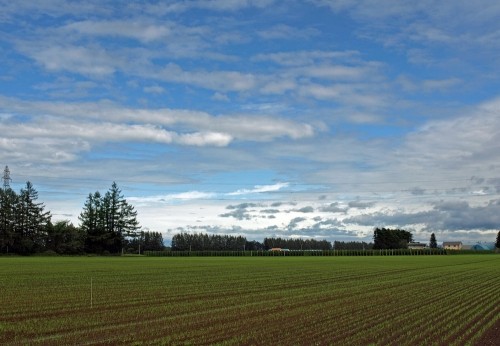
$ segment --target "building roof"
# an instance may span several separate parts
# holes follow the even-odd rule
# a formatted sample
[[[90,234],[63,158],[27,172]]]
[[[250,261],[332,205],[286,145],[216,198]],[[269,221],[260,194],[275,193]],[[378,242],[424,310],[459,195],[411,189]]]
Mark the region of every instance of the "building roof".
[[[462,242],[460,241],[458,242],[443,242],[443,246],[457,246],[462,245]]]

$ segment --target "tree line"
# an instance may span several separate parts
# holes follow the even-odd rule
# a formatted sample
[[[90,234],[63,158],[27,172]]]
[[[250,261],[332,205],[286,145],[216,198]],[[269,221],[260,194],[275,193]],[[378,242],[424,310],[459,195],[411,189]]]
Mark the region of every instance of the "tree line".
[[[0,253],[10,253],[24,255],[47,252],[72,255],[88,253],[103,254],[114,254],[124,252],[135,252],[140,249],[144,251],[151,250],[155,251],[164,249],[162,234],[158,232],[141,231],[136,217],[137,213],[132,205],[127,202],[117,184],[113,183],[110,189],[104,195],[98,191],[88,196],[79,218],[81,223],[78,228],[68,221],[58,221],[53,224],[51,213],[45,210],[45,204],[38,201],[38,193],[30,181],[17,194],[8,183],[8,166],[4,172],[4,188],[0,190]]]
[[[373,243],[367,243],[363,241],[362,242],[356,241],[350,241],[346,242],[342,241],[334,241],[333,245],[333,249],[336,250],[369,250],[373,249]]]
[[[297,238],[291,239],[279,238],[265,238],[262,243],[255,240],[249,241],[243,236],[222,235],[214,234],[210,235],[205,233],[186,233],[175,234],[172,238],[171,249],[173,251],[257,251],[268,250],[274,248],[279,248],[293,250],[332,250],[332,244],[326,240],[305,239]]]
[[[273,248],[283,248],[291,250],[332,250],[332,245],[330,241],[324,240],[307,239],[297,238],[288,239],[284,238],[265,238],[263,244],[266,250]]]
[[[211,235],[204,233],[180,233],[172,236],[171,247],[172,251],[240,251],[245,250],[247,242],[246,238],[242,236],[218,235],[216,234]]]

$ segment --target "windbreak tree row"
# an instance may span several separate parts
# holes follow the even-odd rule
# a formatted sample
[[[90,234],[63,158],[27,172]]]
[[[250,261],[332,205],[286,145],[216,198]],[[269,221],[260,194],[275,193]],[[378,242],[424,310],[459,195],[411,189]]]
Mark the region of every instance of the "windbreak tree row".
[[[291,250],[332,250],[332,245],[330,241],[324,240],[307,239],[297,238],[287,239],[277,237],[279,238],[264,238],[264,249],[279,248],[285,248]]]
[[[27,182],[24,188],[22,188],[18,194],[10,188],[5,188],[0,191],[0,252],[13,252],[21,254],[27,254],[39,251],[43,248],[48,235],[48,228],[51,218],[50,212],[44,211],[45,207],[43,203],[37,203],[38,193],[30,182]]]
[[[137,213],[132,206],[124,198],[115,181],[109,190],[105,195],[101,195],[99,191],[89,195],[86,201],[82,212],[79,217],[82,230],[86,233],[85,247],[86,251],[92,253],[116,253],[121,251],[125,244],[125,238],[134,237],[140,227],[137,220]]]
[[[245,250],[247,243],[246,237],[241,236],[219,235],[209,235],[205,233],[181,233],[173,236],[172,241],[172,250],[177,251],[223,251],[221,250],[230,251],[238,251]]]
[[[158,251],[164,248],[162,236],[160,232],[141,232],[134,207],[127,202],[115,182],[104,195],[97,191],[93,194],[89,194],[79,218],[81,222],[80,227],[76,227],[68,221],[59,221],[53,224],[50,212],[46,211],[44,203],[38,202],[38,193],[29,180],[18,194],[9,185],[0,190],[0,254],[11,253],[25,255],[50,251],[59,254],[72,254],[95,253],[100,254],[119,253],[125,250],[138,251]]]

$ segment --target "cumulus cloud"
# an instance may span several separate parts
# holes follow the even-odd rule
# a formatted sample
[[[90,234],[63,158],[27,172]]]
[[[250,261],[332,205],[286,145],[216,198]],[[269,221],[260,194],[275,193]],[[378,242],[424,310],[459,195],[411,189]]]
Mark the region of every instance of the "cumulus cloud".
[[[260,211],[261,213],[270,214],[276,214],[280,212],[280,210],[278,209],[264,209]]]
[[[373,202],[352,201],[348,203],[348,206],[351,208],[363,209],[367,209],[373,206],[374,206],[375,203]]]
[[[423,225],[422,229],[430,231],[482,231],[496,229],[500,221],[500,216],[498,212],[500,200],[490,200],[486,205],[471,206],[467,201],[444,201],[436,202],[431,209],[417,212],[407,211],[382,212],[378,211],[350,217],[342,221],[347,224],[354,224],[366,226],[395,226],[405,228],[417,225]]]
[[[295,210],[294,211],[302,213],[312,213],[316,210],[311,206],[305,206],[307,207],[303,207]]]
[[[230,212],[221,214],[218,216],[225,218],[231,217],[236,219],[239,220],[248,220],[252,219],[252,217],[248,209],[249,208],[254,208],[259,206],[258,204],[250,203],[240,203],[242,204],[234,205],[230,205],[226,207],[226,209],[231,210]]]
[[[287,227],[287,229],[296,229],[300,223],[307,220],[306,218],[302,217],[296,217],[296,218],[291,219]]]
[[[320,209],[321,212],[334,213],[344,213],[349,209],[338,202],[333,202],[335,203],[330,203],[330,204],[326,206],[322,206]]]

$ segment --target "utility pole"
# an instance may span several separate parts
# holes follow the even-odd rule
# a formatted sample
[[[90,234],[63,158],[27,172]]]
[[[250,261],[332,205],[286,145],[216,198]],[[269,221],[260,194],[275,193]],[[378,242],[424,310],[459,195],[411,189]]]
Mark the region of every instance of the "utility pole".
[[[10,177],[10,171],[7,165],[4,170],[4,173],[2,178],[3,180],[3,187],[4,191],[8,190],[10,187],[10,183],[12,180]]]

